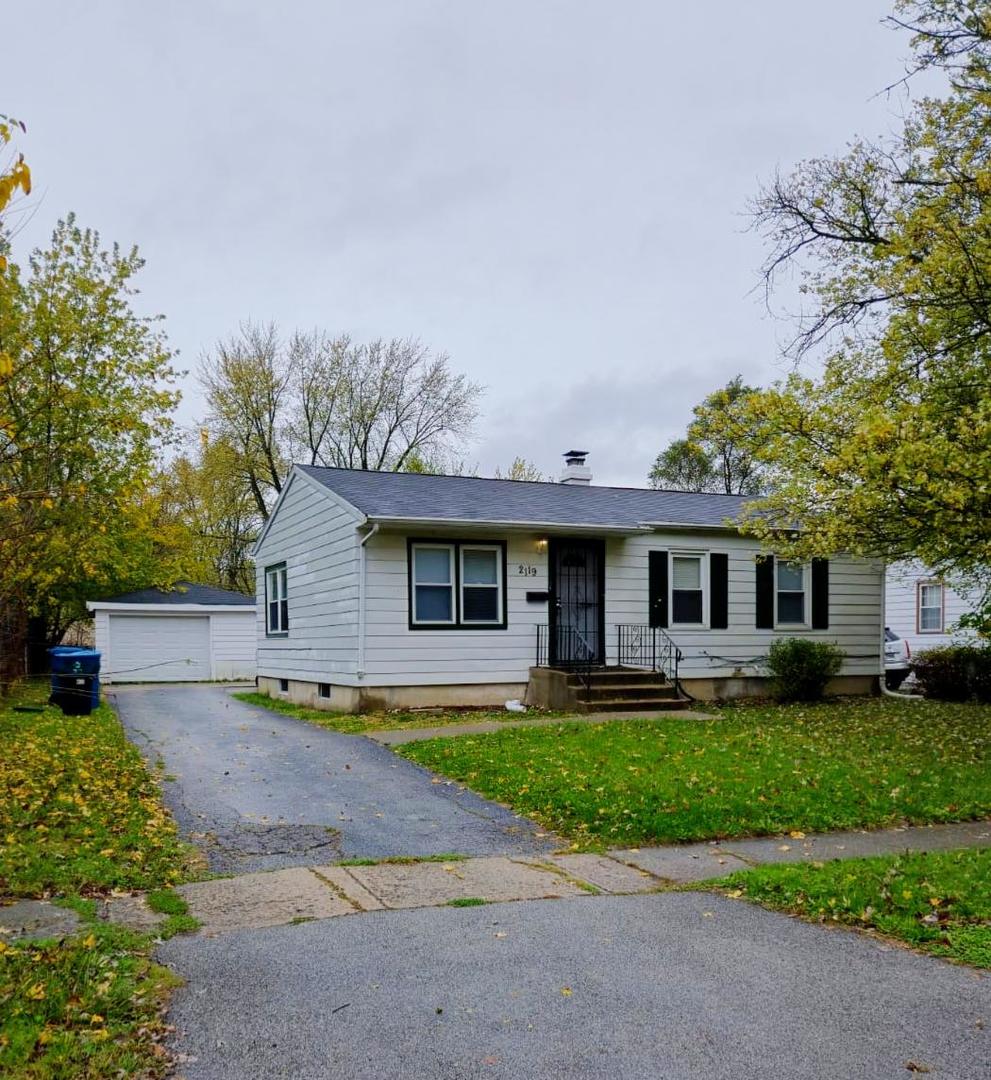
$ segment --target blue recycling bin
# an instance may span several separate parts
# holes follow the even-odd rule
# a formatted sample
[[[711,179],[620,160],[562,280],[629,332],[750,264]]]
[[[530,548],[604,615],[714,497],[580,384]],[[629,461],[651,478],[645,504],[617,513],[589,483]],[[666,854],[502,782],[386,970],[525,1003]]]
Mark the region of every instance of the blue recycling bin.
[[[56,646],[48,650],[51,662],[51,703],[59,706],[65,715],[88,715],[99,705],[100,687],[99,677],[101,653],[92,649],[69,646]]]

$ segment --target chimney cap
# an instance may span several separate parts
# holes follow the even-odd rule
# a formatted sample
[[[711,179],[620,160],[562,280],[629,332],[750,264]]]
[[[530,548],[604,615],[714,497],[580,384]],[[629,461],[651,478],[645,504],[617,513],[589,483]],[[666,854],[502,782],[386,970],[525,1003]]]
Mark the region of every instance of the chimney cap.
[[[588,454],[588,450],[569,450],[562,455],[568,463],[583,464]]]

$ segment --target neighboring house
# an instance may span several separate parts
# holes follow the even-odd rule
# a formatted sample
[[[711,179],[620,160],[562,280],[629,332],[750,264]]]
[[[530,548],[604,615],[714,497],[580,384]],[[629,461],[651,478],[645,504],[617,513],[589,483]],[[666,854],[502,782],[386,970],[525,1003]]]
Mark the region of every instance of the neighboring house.
[[[583,453],[571,452],[560,484],[294,466],[255,548],[258,586],[258,672],[260,689],[296,701],[342,710],[443,705],[497,705],[528,694],[534,704],[552,703],[547,671],[618,664],[673,675],[674,648],[682,653],[679,673],[688,692],[701,697],[739,696],[759,690],[762,661],[774,637],[795,635],[836,642],[846,654],[837,689],[863,693],[875,688],[880,667],[882,572],[879,565],[847,557],[797,566],[770,559],[757,561],[759,545],[727,524],[744,506],[740,497],[592,486]],[[645,697],[629,686],[638,680],[613,671],[620,698]]]
[[[256,671],[256,611],[254,598],[236,592],[183,582],[170,591],[152,588],[86,604],[94,616],[95,646],[101,653],[101,678],[118,682],[158,682],[254,679]]]
[[[923,565],[917,562],[905,562],[890,565],[887,570],[885,586],[885,603],[886,625],[896,634],[908,642],[913,656],[924,649],[948,644],[952,641],[971,640],[974,632],[958,629],[957,624],[960,618],[974,609],[974,601],[964,589],[958,590],[932,573]]]

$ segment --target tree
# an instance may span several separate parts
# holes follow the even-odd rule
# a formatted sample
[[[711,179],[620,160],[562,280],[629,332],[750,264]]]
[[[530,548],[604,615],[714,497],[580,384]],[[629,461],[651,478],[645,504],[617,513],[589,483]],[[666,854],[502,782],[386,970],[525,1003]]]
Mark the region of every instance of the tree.
[[[517,456],[504,473],[498,466],[494,473],[495,478],[522,481],[540,482],[547,479],[537,466],[523,457]]]
[[[14,151],[6,162],[0,161],[0,218],[11,203],[19,189],[25,196],[31,193],[31,173],[22,153]],[[0,156],[12,144],[18,130],[23,133],[26,129],[22,122],[0,114]],[[0,234],[0,274],[7,268],[6,245],[6,237]],[[4,376],[7,365],[0,354],[0,377]]]
[[[161,480],[170,512],[194,538],[195,557],[191,560],[190,577],[197,582],[253,594],[255,587],[254,569],[248,555],[261,527],[261,517],[251,491],[240,481],[239,472],[241,464],[238,450],[223,440],[211,440],[204,429],[196,452],[182,454],[173,461]]]
[[[749,495],[758,494],[767,481],[766,473],[743,438],[739,423],[747,398],[756,392],[754,388],[744,384],[739,374],[723,387],[711,393],[693,409],[693,419],[688,428],[687,437],[673,441],[656,458],[649,474],[649,482],[654,489],[667,487],[686,491]]]
[[[103,250],[96,232],[80,229],[72,217],[56,225],[49,248],[32,254],[26,276],[13,264],[0,277],[0,351],[10,358],[10,372],[0,389],[0,600],[26,605],[31,613],[48,620],[50,641],[58,641],[67,623],[85,614],[85,601],[101,594],[151,584],[169,584],[179,574],[184,547],[181,532],[164,513],[162,502],[152,483],[159,453],[172,437],[171,413],[178,399],[170,352],[156,319],[140,317],[131,309],[132,279],[143,264],[136,251]]]
[[[237,451],[237,471],[251,491],[260,516],[266,518],[292,461],[333,467],[398,471],[423,469],[428,461],[439,471],[471,435],[482,390],[463,375],[452,372],[447,354],[435,354],[415,339],[397,339],[358,344],[346,336],[332,338],[321,331],[295,332],[283,345],[274,326],[245,325],[204,360],[202,377],[211,411],[207,423],[211,433]]]
[[[775,472],[774,493],[755,506],[751,530],[788,547],[797,556],[843,551],[893,560],[916,556],[938,571],[987,587],[991,555],[991,108],[991,5],[985,0],[901,0],[891,24],[910,33],[913,58],[909,73],[932,67],[945,74],[949,87],[943,98],[922,98],[909,107],[900,131],[886,139],[856,141],[844,156],[808,161],[762,190],[754,205],[755,223],[771,244],[764,278],[771,291],[781,270],[798,272],[808,307],[798,324],[791,352],[799,360],[814,352],[825,354],[819,374],[797,370],[774,387],[747,400],[743,425],[749,450]],[[801,531],[789,535],[775,530],[786,523],[801,525]]]

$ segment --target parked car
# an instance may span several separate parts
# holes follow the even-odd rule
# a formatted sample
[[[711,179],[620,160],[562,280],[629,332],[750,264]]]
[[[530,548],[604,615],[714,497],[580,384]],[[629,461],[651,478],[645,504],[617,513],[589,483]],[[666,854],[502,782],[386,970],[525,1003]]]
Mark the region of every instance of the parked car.
[[[885,632],[885,682],[888,689],[897,691],[911,672],[911,650],[908,642],[886,627]]]

